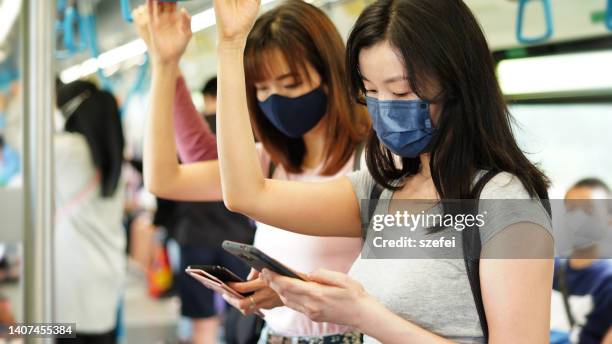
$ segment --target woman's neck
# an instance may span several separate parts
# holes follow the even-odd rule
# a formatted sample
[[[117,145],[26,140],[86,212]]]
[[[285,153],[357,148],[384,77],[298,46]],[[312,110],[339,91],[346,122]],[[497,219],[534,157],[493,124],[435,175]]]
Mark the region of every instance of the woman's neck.
[[[303,168],[308,169],[314,169],[321,165],[325,159],[326,124],[326,117],[324,117],[316,126],[305,134],[304,134],[303,138],[305,145],[306,151],[302,165]]]
[[[431,177],[430,162],[430,153],[421,153],[419,157],[421,164],[421,169],[419,172],[422,176],[430,179]]]
[[[431,177],[431,173],[429,165],[430,159],[429,153],[424,153],[419,156],[421,163],[421,168],[418,173],[408,178],[402,188],[394,193],[393,198],[398,199],[417,199],[422,200],[437,199],[439,198],[435,186]]]

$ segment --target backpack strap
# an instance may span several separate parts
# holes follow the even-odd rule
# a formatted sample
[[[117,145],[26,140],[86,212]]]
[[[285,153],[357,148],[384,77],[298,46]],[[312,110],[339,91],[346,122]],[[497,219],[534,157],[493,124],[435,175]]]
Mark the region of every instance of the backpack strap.
[[[563,298],[564,307],[568,320],[570,324],[570,332],[574,327],[576,323],[575,319],[572,313],[569,301],[569,290],[567,284],[566,268],[564,262],[560,262],[557,266],[555,270],[555,277],[557,280],[558,286]]]
[[[488,324],[482,298],[482,293],[480,281],[480,256],[482,248],[479,229],[475,224],[471,228],[467,228],[462,231],[462,241],[464,260],[467,275],[470,285],[474,301],[479,318],[484,338],[487,342],[489,337]],[[474,201],[470,210],[472,214],[477,215],[478,211],[478,206],[481,193],[484,187],[498,172],[492,169],[479,179],[473,189]]]
[[[357,171],[360,170],[361,166],[361,158],[363,155],[365,147],[365,143],[362,142],[356,147],[354,157],[353,167],[353,171]]]
[[[368,223],[372,218],[379,200],[384,189],[380,184],[376,183],[375,183],[373,188],[370,193],[368,204]]]
[[[269,165],[268,168],[268,172],[267,177],[268,179],[272,179],[273,177],[274,171],[275,173],[276,166],[272,160],[270,159]]]
[[[489,336],[486,315],[482,298],[479,269],[480,255],[482,249],[478,227],[474,227],[462,231],[462,237],[464,260],[467,274],[480,322],[482,331],[487,342]],[[499,172],[496,171],[490,171],[481,177],[474,188],[474,194],[476,197],[474,208],[470,210],[472,214],[477,214],[478,210],[478,203],[477,201],[484,186],[489,181]],[[368,209],[368,220],[370,220],[374,214],[377,205],[384,188],[378,184],[375,184],[369,196]]]

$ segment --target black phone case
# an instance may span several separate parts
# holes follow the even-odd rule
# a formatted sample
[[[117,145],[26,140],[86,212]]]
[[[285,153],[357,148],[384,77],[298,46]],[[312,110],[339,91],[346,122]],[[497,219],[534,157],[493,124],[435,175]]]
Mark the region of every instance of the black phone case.
[[[214,276],[225,283],[239,282],[243,282],[245,281],[230,270],[224,267],[216,265],[192,265],[188,268],[200,269]]]
[[[221,294],[228,293],[235,296],[244,297],[248,297],[254,294],[254,292],[250,292],[242,293],[235,290],[217,277],[204,270],[200,268],[198,268],[203,266],[189,266],[185,271],[201,283],[206,287],[212,290]]]
[[[256,248],[250,245],[228,241],[224,241],[222,245],[223,249],[240,259],[253,268],[258,271],[260,271],[265,268],[287,277],[296,278],[302,280],[304,279],[285,266]]]

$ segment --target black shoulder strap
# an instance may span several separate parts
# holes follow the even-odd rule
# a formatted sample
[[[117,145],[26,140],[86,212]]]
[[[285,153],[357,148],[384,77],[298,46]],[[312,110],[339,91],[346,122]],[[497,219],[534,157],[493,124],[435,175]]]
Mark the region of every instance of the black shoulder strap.
[[[361,166],[361,158],[363,154],[365,146],[365,143],[360,143],[356,148],[354,156],[353,169],[353,171],[357,171],[360,170]]]
[[[462,231],[462,240],[465,266],[466,270],[480,322],[485,341],[488,341],[489,336],[488,325],[482,297],[479,268],[482,247],[479,230],[477,225]],[[491,170],[479,179],[474,188],[475,199],[473,203],[473,209],[470,210],[472,214],[477,215],[478,209],[478,201],[483,188],[499,172]],[[368,219],[372,218],[379,199],[384,189],[376,183],[370,194],[368,214]]]
[[[272,179],[273,177],[274,171],[275,173],[276,166],[272,160],[270,160],[268,168],[268,172],[267,176],[268,179]]]
[[[567,285],[566,268],[564,262],[560,262],[556,268],[555,274],[560,292],[561,292],[563,299],[564,306],[567,317],[570,324],[570,328],[573,329],[576,323],[572,313],[569,301],[569,291]]]
[[[370,194],[368,202],[368,223],[372,218],[373,216],[377,205],[382,193],[385,190],[382,186],[375,182],[374,186],[371,191]]]
[[[484,337],[488,342],[488,325],[482,297],[480,282],[479,267],[481,248],[481,242],[478,227],[474,226],[473,228],[463,230],[462,235],[463,250],[467,276],[469,281]],[[497,173],[496,171],[489,171],[482,177],[478,181],[474,189],[475,200],[474,209],[470,209],[471,213],[476,214],[478,211],[478,204],[477,200],[480,198],[480,194],[486,183],[492,179]],[[384,189],[379,184],[375,184],[370,194],[368,205],[368,219],[371,219],[374,214],[378,201]]]
[[[487,319],[482,298],[482,294],[480,280],[480,257],[482,246],[478,227],[475,225],[462,231],[462,241],[464,260],[467,274],[481,326],[482,331],[486,341],[488,341],[489,336]],[[498,172],[491,170],[479,179],[475,186],[473,191],[474,199],[472,206],[471,213],[477,216],[478,210],[478,201],[483,188]]]

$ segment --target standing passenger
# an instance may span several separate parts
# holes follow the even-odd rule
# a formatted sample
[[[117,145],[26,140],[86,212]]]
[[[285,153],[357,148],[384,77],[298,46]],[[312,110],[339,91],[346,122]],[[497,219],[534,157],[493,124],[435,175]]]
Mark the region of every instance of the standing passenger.
[[[247,77],[240,82],[240,91],[230,97],[248,97],[249,111],[257,139],[261,142],[253,152],[264,174],[282,183],[293,181],[319,182],[336,179],[358,168],[361,148],[370,124],[365,111],[352,101],[346,85],[346,71],[343,60],[344,48],[341,37],[327,16],[319,9],[302,1],[291,0],[262,15],[256,22],[248,39],[245,63]],[[153,62],[152,111],[148,129],[145,156],[145,176],[147,188],[162,197],[189,200],[222,199],[218,161],[184,165],[177,165],[174,132],[176,126],[181,157],[216,148],[206,134],[207,126],[191,106],[184,84],[178,73],[178,63],[187,42],[175,39],[188,25],[172,16],[173,10],[163,9],[166,18],[152,25],[149,47]],[[287,232],[278,228],[275,223],[259,223],[254,245],[296,269],[308,271],[321,267],[347,272],[358,253],[361,245],[361,238],[320,238]],[[351,327],[312,321],[302,314],[284,307],[264,311],[269,332],[263,339],[272,342],[311,340],[358,342],[360,337]],[[254,295],[241,302],[230,298],[231,303],[248,313],[281,305],[278,295],[258,279],[234,286],[241,292],[255,291]],[[178,79],[179,90],[176,98],[173,91]],[[152,6],[151,12],[161,10]],[[253,138],[250,128],[247,137]],[[174,103],[174,121],[171,114]],[[301,207],[298,201],[292,206]]]
[[[601,255],[599,244],[609,233],[607,222],[609,217],[607,203],[612,195],[609,188],[603,181],[593,178],[588,178],[579,181],[567,191],[565,198],[565,204],[568,211],[566,220],[564,224],[570,232],[575,233],[572,252],[568,261],[556,261],[554,288],[562,293],[566,299],[566,311],[571,328],[571,334],[572,342],[583,344],[612,344],[612,258]],[[574,225],[578,228],[569,228]]]
[[[492,57],[481,28],[465,3],[460,0],[379,0],[367,7],[357,20],[347,44],[347,58],[353,96],[366,102],[373,121],[373,130],[366,149],[367,169],[323,183],[266,179],[260,167],[254,142],[250,136],[249,99],[242,86],[248,75],[248,58],[250,30],[259,10],[259,0],[215,0],[218,46],[219,101],[218,106],[219,159],[224,200],[229,209],[240,212],[259,221],[305,235],[354,237],[369,240],[375,229],[369,226],[369,207],[361,203],[379,189],[378,214],[393,215],[405,200],[428,200],[436,205],[429,210],[435,215],[466,215],[448,212],[447,200],[468,199],[502,200],[502,205],[485,201],[477,211],[487,214],[486,221],[477,233],[482,244],[478,270],[483,312],[478,314],[464,259],[474,258],[456,251],[456,258],[382,259],[358,257],[349,275],[323,269],[308,275],[309,282],[277,275],[265,268],[261,275],[265,282],[280,294],[284,304],[316,320],[351,326],[363,332],[367,343],[546,343],[549,337],[551,283],[553,273],[551,223],[546,207],[548,179],[521,151],[512,134],[509,114],[497,81]],[[189,39],[189,20],[174,13],[156,13],[155,31],[161,40],[165,35],[160,32],[168,23],[181,22],[186,29],[173,34],[175,46],[157,57],[164,62],[175,61]],[[505,249],[508,240],[520,240],[521,256],[501,259],[499,248]],[[453,226],[434,232],[447,237],[455,233]],[[503,206],[509,200],[518,200],[529,207]],[[165,102],[153,96],[153,109],[165,106]],[[425,233],[428,228],[420,224],[410,230]],[[485,315],[487,322],[478,320]]]
[[[64,131],[54,135],[55,156],[55,203],[56,207],[54,261],[55,321],[62,323],[76,323],[77,339],[58,339],[57,343],[115,343],[118,308],[126,274],[126,232],[122,223],[125,187],[121,174],[123,159],[124,140],[117,103],[112,94],[100,90],[90,82],[77,81],[60,86],[57,91],[57,104],[65,119]]]

